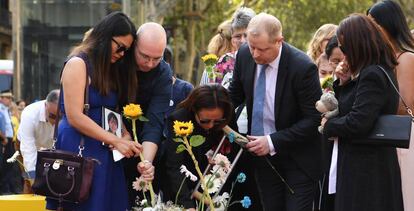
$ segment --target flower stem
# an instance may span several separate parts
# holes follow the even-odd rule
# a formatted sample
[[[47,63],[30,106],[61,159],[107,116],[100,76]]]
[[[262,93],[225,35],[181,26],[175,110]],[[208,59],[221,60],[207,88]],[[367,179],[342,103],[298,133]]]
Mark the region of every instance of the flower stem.
[[[233,190],[235,186],[237,180],[235,181],[233,181],[229,196],[229,198],[226,205],[225,206],[225,211],[227,211],[229,207],[233,205],[235,203],[232,203],[230,204],[232,197]]]
[[[151,202],[150,201],[151,207],[154,206],[155,206],[155,194],[153,188],[151,180],[150,182],[149,180],[148,184],[150,192]],[[136,119],[132,119],[132,127],[134,138],[134,140],[137,144],[138,142],[136,130]],[[143,162],[145,159],[142,152],[140,153],[139,154],[141,162]],[[144,194],[145,196],[145,193]]]
[[[32,184],[31,178],[27,170],[22,162],[16,158],[16,160],[19,164],[20,165],[24,168],[23,169],[25,172],[29,181],[29,182],[31,186]]]
[[[177,204],[178,200],[178,197],[180,193],[185,181],[186,181],[186,178],[185,175],[181,183],[177,193],[176,196],[175,200],[175,204]]]
[[[209,202],[210,208],[210,210],[214,211],[215,210],[214,207],[213,202],[211,198],[211,197],[208,192],[208,188],[206,184],[202,173],[199,166],[198,162],[195,157],[192,151],[192,148],[187,139],[187,137],[183,137],[186,148],[192,159],[195,166],[195,168],[198,174],[201,181],[201,183],[204,187],[204,192]]]

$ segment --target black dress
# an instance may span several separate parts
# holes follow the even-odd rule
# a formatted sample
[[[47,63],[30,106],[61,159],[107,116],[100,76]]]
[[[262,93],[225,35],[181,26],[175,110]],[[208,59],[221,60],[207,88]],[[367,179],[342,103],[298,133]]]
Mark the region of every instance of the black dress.
[[[335,201],[335,211],[359,211],[363,210],[388,211],[402,211],[403,207],[401,189],[400,172],[395,148],[364,145],[364,138],[374,125],[378,116],[382,114],[395,114],[398,106],[398,95],[394,90],[385,75],[378,66],[369,66],[360,71],[359,76],[345,86],[339,87],[335,87],[335,93],[339,103],[340,113],[338,117],[329,119],[325,125],[324,132],[327,137],[339,137],[336,196]],[[390,71],[387,71],[396,85],[395,75]],[[360,141],[356,141],[358,137]]]

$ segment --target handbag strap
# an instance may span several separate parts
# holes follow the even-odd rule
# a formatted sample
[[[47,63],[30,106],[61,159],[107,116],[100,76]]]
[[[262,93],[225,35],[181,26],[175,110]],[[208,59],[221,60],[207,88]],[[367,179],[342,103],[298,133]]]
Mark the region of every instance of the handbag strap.
[[[89,110],[90,106],[89,101],[89,82],[88,71],[86,71],[86,78],[84,94],[84,102],[83,113],[88,116],[89,114]],[[53,143],[52,150],[55,150],[56,148],[55,143],[56,145],[58,129],[58,124],[60,120],[61,115],[60,114],[60,106],[61,98],[63,98],[64,97],[60,94],[59,97],[59,99],[57,107],[57,116],[54,129],[53,139]],[[81,138],[80,140],[78,156],[82,157],[82,152],[84,149],[84,136],[81,132]],[[60,92],[61,94],[62,92],[62,83],[60,83]],[[65,62],[62,69],[61,76],[62,76],[64,66],[66,65],[66,62]]]
[[[396,91],[400,98],[408,114],[413,118],[414,118],[413,112],[412,111],[405,101],[404,100],[395,84],[394,84],[392,80],[388,74],[383,67],[382,67],[378,65],[379,68],[383,71],[393,87],[395,91]]]

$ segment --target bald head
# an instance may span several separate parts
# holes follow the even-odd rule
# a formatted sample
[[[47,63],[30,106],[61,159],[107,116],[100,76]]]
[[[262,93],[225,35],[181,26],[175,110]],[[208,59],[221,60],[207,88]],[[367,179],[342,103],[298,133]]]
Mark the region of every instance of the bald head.
[[[135,54],[136,62],[138,66],[140,71],[148,72],[155,68],[159,64],[162,59],[167,42],[166,33],[164,29],[160,24],[152,22],[148,22],[140,26],[137,32],[137,41],[135,50]]]
[[[166,46],[167,41],[166,36],[166,32],[164,28],[160,24],[153,22],[149,22],[141,25],[137,31],[137,37],[138,41],[142,41],[148,43],[148,42],[156,46],[163,45],[159,47],[161,47],[165,48]]]
[[[274,42],[281,37],[282,37],[282,26],[280,21],[275,17],[269,14],[265,13],[260,13],[252,18],[247,28],[247,36],[260,36],[266,34],[269,38],[269,42]]]

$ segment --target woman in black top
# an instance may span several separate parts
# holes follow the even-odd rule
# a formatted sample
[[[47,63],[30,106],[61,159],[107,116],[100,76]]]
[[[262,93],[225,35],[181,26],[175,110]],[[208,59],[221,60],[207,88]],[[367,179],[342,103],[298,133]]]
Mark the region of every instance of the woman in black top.
[[[175,136],[173,126],[175,120],[188,122],[192,121],[194,128],[192,135],[201,135],[206,138],[205,142],[201,145],[192,149],[202,172],[206,167],[208,163],[206,153],[211,149],[215,149],[223,136],[222,128],[226,125],[233,121],[234,114],[234,110],[227,92],[221,85],[215,84],[210,84],[196,87],[185,100],[179,104],[177,108],[169,117],[167,121],[168,131],[168,137],[166,141],[166,151],[165,153],[167,181],[168,187],[165,191],[167,196],[170,200],[174,200],[176,194],[184,177],[180,172],[180,166],[185,165],[189,171],[196,175],[195,167],[191,158],[187,152],[175,153],[179,143],[172,141]],[[195,201],[191,197],[197,182],[186,180],[180,192],[178,200],[178,204],[182,205],[187,209],[196,209]],[[220,152],[225,155],[234,152],[230,143],[227,140]]]

